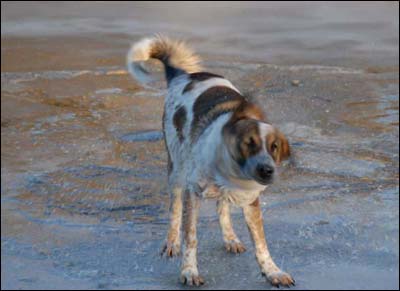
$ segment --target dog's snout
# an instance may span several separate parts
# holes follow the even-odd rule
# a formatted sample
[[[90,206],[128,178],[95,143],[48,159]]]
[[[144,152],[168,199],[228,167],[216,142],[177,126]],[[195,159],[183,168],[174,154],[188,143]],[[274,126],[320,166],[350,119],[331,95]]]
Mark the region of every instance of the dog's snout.
[[[274,172],[274,168],[270,165],[266,164],[258,164],[256,169],[258,174],[262,179],[266,179],[271,177],[272,176]]]

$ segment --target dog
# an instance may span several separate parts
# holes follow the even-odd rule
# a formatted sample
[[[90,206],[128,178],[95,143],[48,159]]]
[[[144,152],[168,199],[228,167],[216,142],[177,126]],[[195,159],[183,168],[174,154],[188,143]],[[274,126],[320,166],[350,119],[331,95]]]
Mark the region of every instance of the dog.
[[[241,253],[247,250],[234,232],[230,216],[230,204],[236,205],[241,207],[255,246],[256,257],[262,272],[273,286],[287,286],[294,285],[295,281],[289,274],[280,270],[271,257],[265,238],[259,195],[267,186],[273,182],[277,166],[290,156],[290,148],[287,138],[275,127],[267,122],[263,112],[257,105],[246,98],[225,78],[216,74],[205,72],[200,65],[200,59],[184,42],[170,39],[164,36],[157,35],[143,39],[132,45],[127,56],[127,67],[133,77],[144,84],[157,80],[146,64],[149,59],[158,59],[164,65],[168,91],[165,101],[162,123],[165,142],[168,155],[168,180],[169,190],[172,195],[169,231],[161,254],[171,257],[179,255],[181,246],[181,226],[183,226],[185,248],[183,253],[180,279],[183,284],[198,286],[204,284],[204,280],[199,274],[197,263],[197,244],[196,227],[201,199],[208,198],[216,198],[220,224],[227,252]]]

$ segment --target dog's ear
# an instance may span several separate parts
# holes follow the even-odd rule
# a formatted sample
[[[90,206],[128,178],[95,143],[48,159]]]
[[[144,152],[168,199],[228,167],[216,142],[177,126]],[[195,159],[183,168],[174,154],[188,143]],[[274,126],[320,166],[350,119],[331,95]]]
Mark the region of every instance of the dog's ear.
[[[289,158],[291,154],[290,150],[290,146],[288,140],[284,134],[279,131],[278,132],[278,137],[281,141],[281,149],[279,158],[280,162]]]
[[[268,150],[277,165],[278,165],[284,160],[288,159],[290,156],[290,146],[288,141],[284,134],[277,129],[275,129],[275,131],[267,136],[267,140]]]

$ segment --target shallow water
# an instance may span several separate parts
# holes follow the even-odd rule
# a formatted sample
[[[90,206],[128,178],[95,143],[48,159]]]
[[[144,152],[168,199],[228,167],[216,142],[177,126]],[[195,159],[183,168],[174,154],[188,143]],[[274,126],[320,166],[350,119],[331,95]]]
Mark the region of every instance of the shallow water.
[[[2,2],[1,133],[2,289],[54,288],[123,289],[183,289],[178,282],[179,260],[160,259],[159,253],[168,225],[169,195],[166,190],[166,155],[162,139],[161,127],[164,87],[143,88],[129,77],[124,67],[126,50],[131,42],[148,33],[160,31],[186,38],[204,56],[207,69],[230,79],[241,90],[256,99],[266,112],[269,120],[287,134],[293,149],[292,161],[280,169],[280,178],[263,194],[262,201],[267,239],[276,263],[295,277],[297,289],[398,289],[399,255],[399,154],[398,3],[353,4],[232,4],[229,8],[218,2],[216,6],[183,4],[159,7],[154,4],[63,3],[41,5]],[[261,289],[272,288],[260,274],[240,209],[233,210],[236,231],[249,250],[240,256],[225,254],[213,201],[204,201],[199,227],[199,268],[208,283],[201,289]]]

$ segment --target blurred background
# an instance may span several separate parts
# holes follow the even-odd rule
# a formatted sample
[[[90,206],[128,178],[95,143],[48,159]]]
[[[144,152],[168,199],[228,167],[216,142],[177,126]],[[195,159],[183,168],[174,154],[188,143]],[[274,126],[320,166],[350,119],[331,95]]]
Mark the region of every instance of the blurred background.
[[[242,91],[250,93],[259,101],[270,121],[287,134],[293,149],[294,163],[282,169],[279,181],[265,191],[262,199],[266,233],[272,255],[281,268],[292,274],[298,289],[399,289],[399,7],[398,2],[166,2],[22,2],[1,1],[1,289],[63,288],[70,289],[178,289],[179,259],[168,261],[158,256],[168,225],[169,195],[166,190],[166,157],[161,131],[161,121],[165,84],[144,89],[126,73],[125,56],[130,45],[144,36],[159,32],[187,41],[202,57],[208,71],[223,75]],[[225,254],[213,200],[203,203],[199,225],[199,269],[208,283],[202,289],[267,289],[272,287],[261,277],[252,246],[240,209],[233,210],[233,218],[239,235],[249,251],[239,256]]]

